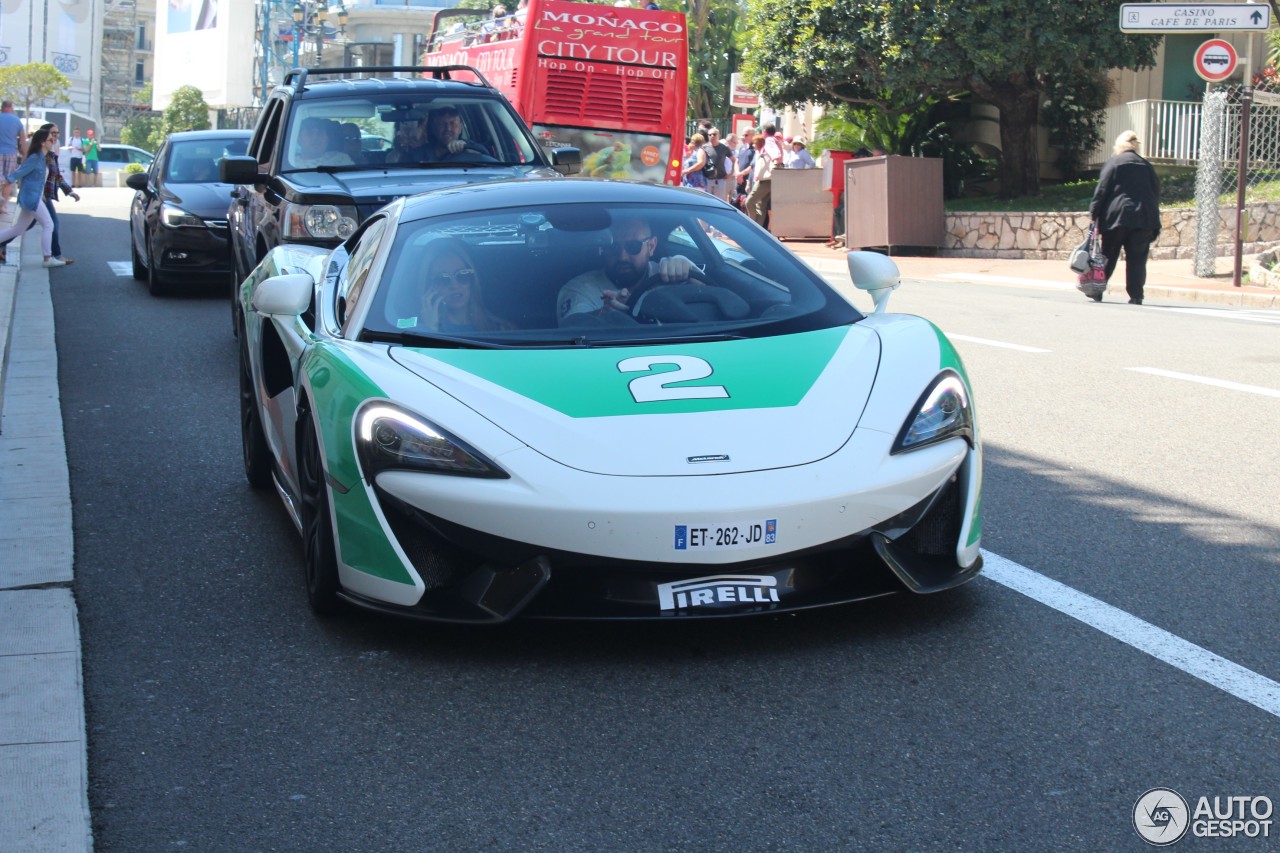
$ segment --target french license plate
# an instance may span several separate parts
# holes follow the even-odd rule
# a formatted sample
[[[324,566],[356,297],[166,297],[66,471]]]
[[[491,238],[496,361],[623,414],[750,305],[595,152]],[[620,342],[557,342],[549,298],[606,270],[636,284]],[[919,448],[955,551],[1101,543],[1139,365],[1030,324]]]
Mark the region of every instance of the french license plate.
[[[763,519],[721,524],[694,524],[674,525],[674,549],[680,551],[718,551],[758,547],[777,544],[777,519]]]

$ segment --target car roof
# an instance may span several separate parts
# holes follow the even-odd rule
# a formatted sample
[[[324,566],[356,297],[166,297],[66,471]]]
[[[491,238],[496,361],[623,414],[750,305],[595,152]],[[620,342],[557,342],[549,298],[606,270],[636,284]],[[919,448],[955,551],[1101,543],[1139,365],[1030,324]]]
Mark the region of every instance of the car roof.
[[[231,139],[240,138],[247,139],[251,137],[253,130],[245,129],[218,129],[216,130],[182,131],[169,134],[168,139],[174,141],[198,140],[207,139]]]
[[[516,207],[533,208],[556,204],[592,203],[597,204],[659,204],[734,210],[731,206],[702,190],[646,183],[597,179],[545,179],[541,180],[513,180],[452,186],[410,196],[405,201],[401,222],[428,218],[440,215],[462,214],[477,210]]]
[[[275,93],[287,92],[296,98],[308,99],[367,95],[372,91],[389,95],[430,91],[442,93],[492,93],[497,91],[478,82],[404,77],[372,77],[357,79],[333,79],[315,78],[307,79],[301,93],[292,84],[276,86]]]

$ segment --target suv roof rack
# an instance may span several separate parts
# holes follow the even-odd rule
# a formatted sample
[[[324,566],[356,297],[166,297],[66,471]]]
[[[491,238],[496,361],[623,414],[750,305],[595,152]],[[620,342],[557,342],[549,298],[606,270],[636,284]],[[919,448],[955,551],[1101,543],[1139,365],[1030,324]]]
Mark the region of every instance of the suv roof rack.
[[[480,71],[469,65],[396,66],[323,67],[315,68],[294,68],[286,72],[283,81],[284,86],[293,85],[295,93],[302,93],[310,76],[329,76],[351,74],[367,74],[375,72],[418,73],[436,80],[453,80],[452,72],[466,72],[472,74],[483,85],[488,88],[494,88]]]

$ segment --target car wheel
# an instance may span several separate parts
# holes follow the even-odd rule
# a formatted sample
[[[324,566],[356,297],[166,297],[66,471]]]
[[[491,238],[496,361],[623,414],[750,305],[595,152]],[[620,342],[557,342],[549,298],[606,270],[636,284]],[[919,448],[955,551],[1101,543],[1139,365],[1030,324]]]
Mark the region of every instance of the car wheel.
[[[303,414],[306,419],[299,448],[300,512],[303,530],[305,579],[308,602],[318,616],[332,616],[338,612],[340,605],[337,595],[339,584],[329,497],[318,437],[309,414]]]
[[[154,246],[149,243],[148,248],[147,280],[150,294],[157,297],[166,295],[168,291],[167,283],[163,280],[156,263],[154,252]]]
[[[131,247],[132,275],[136,281],[143,281],[147,276],[147,269],[142,263],[135,244],[131,235],[130,239]]]
[[[240,350],[240,415],[242,434],[242,452],[245,475],[250,485],[256,488],[266,488],[272,484],[272,472],[271,457],[257,405],[257,397],[252,375],[246,345],[241,345]]]

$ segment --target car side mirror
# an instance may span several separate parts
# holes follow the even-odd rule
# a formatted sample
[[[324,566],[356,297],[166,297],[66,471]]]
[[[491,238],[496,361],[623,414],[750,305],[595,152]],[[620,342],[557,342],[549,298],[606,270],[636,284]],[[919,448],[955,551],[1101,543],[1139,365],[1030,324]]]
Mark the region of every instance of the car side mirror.
[[[888,256],[876,252],[852,251],[847,254],[847,262],[851,279],[855,287],[868,293],[871,297],[875,306],[875,313],[884,313],[888,299],[893,290],[900,286],[900,272],[896,265]]]
[[[221,182],[232,184],[257,184],[266,182],[266,176],[260,173],[256,158],[249,156],[229,156],[222,159],[219,164],[219,177]]]
[[[566,176],[578,174],[581,170],[581,156],[580,149],[573,147],[558,147],[550,150],[552,165],[555,170]]]
[[[304,313],[310,305],[315,283],[309,274],[302,273],[294,273],[270,277],[259,283],[253,293],[253,309],[261,314],[267,315],[297,317]]]
[[[148,192],[148,174],[144,172],[129,174],[126,178],[126,185],[134,190],[144,192]]]

